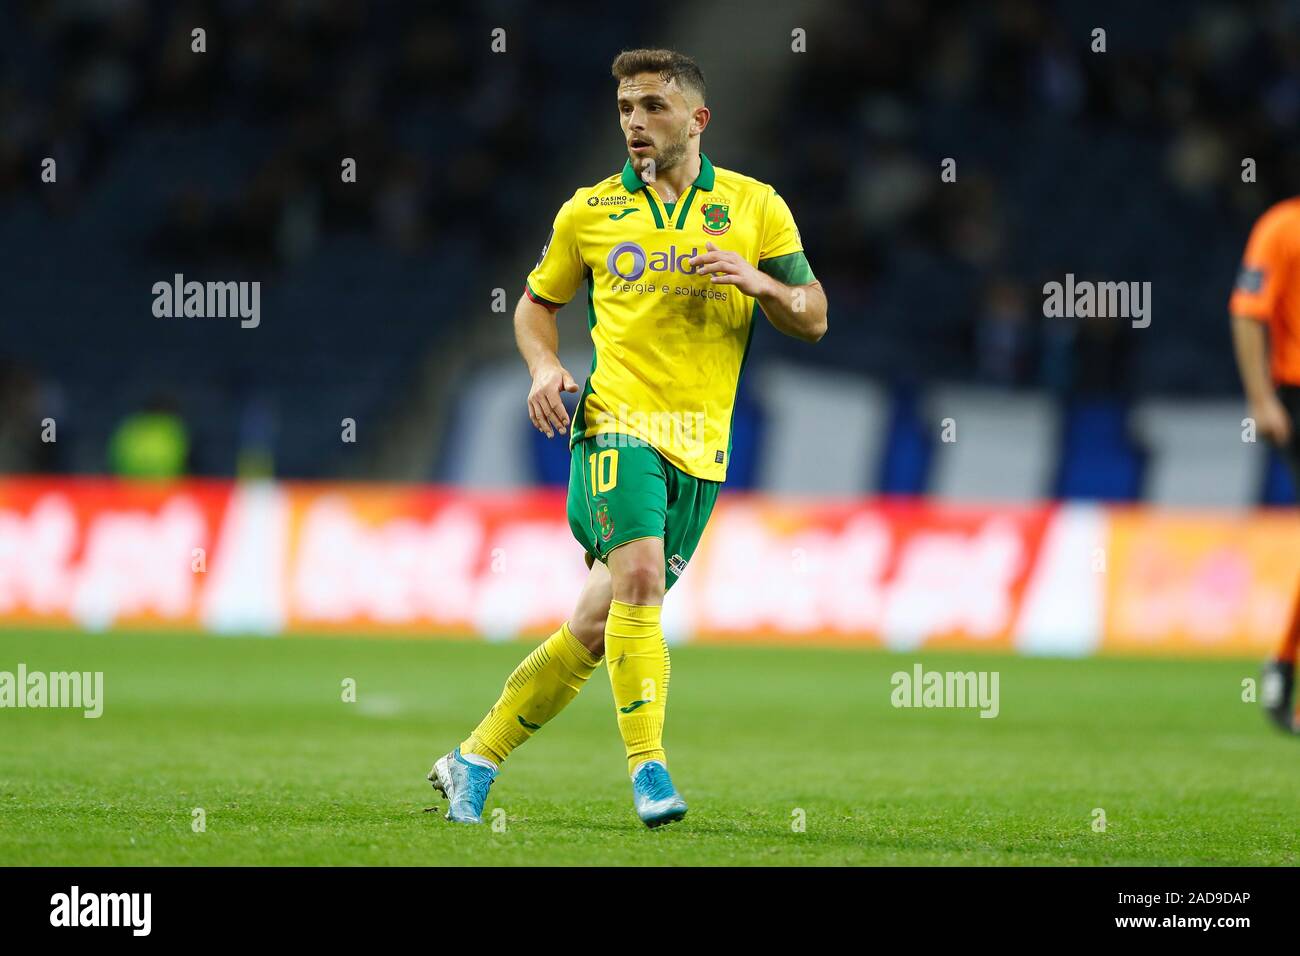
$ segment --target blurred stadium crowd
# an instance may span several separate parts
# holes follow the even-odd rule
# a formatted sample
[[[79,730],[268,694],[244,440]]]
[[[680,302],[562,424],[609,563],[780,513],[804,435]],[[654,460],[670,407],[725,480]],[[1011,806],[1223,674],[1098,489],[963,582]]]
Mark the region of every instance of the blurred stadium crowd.
[[[803,145],[783,152],[786,162],[776,177],[800,214],[805,235],[836,237],[816,248],[816,264],[836,290],[838,329],[853,321],[855,334],[837,343],[836,356],[855,367],[886,375],[902,367],[918,374],[1086,392],[1230,392],[1238,387],[1226,333],[1225,301],[1251,220],[1275,200],[1300,192],[1297,120],[1300,116],[1300,7],[1282,3],[1041,3],[1013,0],[984,4],[886,2],[833,9],[814,33],[819,40],[781,109],[773,110],[773,139]],[[1117,323],[1042,319],[1041,286],[1070,272],[1083,277],[1152,281],[1157,321],[1140,335],[1125,336]],[[958,157],[958,190],[939,182],[939,157]],[[1259,183],[1241,182],[1242,158],[1257,160]],[[1106,53],[1091,53],[1091,31],[1106,28]]]
[[[491,311],[493,289],[503,288],[511,305],[559,204],[590,171],[621,166],[607,65],[621,47],[676,42],[709,68],[735,60],[647,25],[640,9],[569,3],[365,3],[360,0],[63,3],[29,1],[0,6],[0,255],[7,269],[0,363],[0,471],[107,471],[115,432],[133,411],[169,404],[188,429],[185,469],[206,475],[265,470],[284,476],[457,477],[451,447],[470,410],[431,381],[469,382],[476,358],[509,354],[509,314]],[[1054,402],[1089,444],[1103,431],[1126,459],[1106,481],[1053,481],[1047,493],[1131,497],[1141,494],[1142,450],[1129,432],[1125,410],[1144,396],[1233,396],[1238,386],[1229,348],[1225,303],[1250,222],[1273,201],[1300,192],[1300,11],[1283,1],[1167,4],[885,1],[811,4],[796,19],[808,32],[808,53],[794,57],[759,134],[711,158],[777,185],[795,212],[813,267],[831,295],[831,334],[821,349],[795,346],[766,329],[755,337],[755,358],[823,365],[884,387],[894,421],[935,384],[977,383]],[[225,319],[163,320],[151,315],[151,285],[178,272],[197,279],[261,280],[264,323],[254,332]],[[1121,321],[1042,318],[1042,284],[1065,276],[1153,283],[1153,324],[1139,332]],[[899,431],[871,488],[926,490],[919,457],[891,458],[916,440]],[[740,447],[768,426],[751,376],[737,415]],[[415,434],[436,445],[411,470],[388,453]],[[700,7],[668,0],[653,19],[687,26]],[[563,481],[562,453],[538,452],[537,478]],[[349,447],[338,439],[346,416],[370,439]],[[33,421],[56,418],[60,441],[44,444]],[[762,483],[738,447],[737,484]],[[57,184],[39,182],[44,157],[58,161]],[[357,183],[341,183],[339,161],[357,159]],[[942,158],[957,158],[957,182],[939,181]],[[1258,183],[1241,182],[1242,158],[1258,162]],[[193,27],[206,29],[207,53],[191,53]],[[493,28],[506,28],[507,53],[491,51]],[[735,40],[789,46],[788,33]],[[1106,28],[1106,53],[1090,52],[1096,26]],[[729,103],[715,102],[714,126],[726,127]]]

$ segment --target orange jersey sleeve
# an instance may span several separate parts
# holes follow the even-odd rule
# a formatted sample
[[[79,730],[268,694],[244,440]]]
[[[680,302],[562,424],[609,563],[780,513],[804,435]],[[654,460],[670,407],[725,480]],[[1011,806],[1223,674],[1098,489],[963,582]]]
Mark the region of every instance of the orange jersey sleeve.
[[[1300,198],[1294,198],[1274,205],[1258,219],[1250,235],[1229,303],[1231,315],[1254,319],[1268,324],[1271,377],[1276,384],[1300,384],[1300,255]]]
[[[1300,289],[1287,288],[1295,284],[1291,275],[1292,255],[1300,228],[1300,201],[1290,199],[1271,208],[1258,219],[1250,235],[1229,304],[1230,313],[1266,321],[1273,320],[1287,299],[1300,293]]]

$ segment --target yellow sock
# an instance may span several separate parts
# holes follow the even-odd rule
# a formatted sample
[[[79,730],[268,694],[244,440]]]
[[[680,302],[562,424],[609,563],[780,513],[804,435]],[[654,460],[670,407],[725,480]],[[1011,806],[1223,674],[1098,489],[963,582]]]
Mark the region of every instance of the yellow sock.
[[[562,710],[577,694],[599,663],[572,633],[566,621],[559,630],[535,649],[510,675],[499,699],[471,734],[460,746],[461,752],[480,755],[500,764],[511,751],[523,743],[538,729]]]
[[[618,726],[626,748],[630,774],[640,762],[651,759],[666,761],[662,741],[670,669],[669,653],[661,627],[661,608],[657,606],[632,605],[615,600],[611,604],[605,632],[605,656],[616,706]]]

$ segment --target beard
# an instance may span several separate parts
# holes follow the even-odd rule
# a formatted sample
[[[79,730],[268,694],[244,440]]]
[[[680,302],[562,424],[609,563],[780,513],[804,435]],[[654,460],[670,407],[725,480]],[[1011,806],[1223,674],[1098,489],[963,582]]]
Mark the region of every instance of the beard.
[[[672,169],[685,158],[689,139],[687,132],[684,128],[680,136],[660,149],[658,156],[653,158],[656,173]],[[651,157],[647,157],[645,161],[650,161]]]

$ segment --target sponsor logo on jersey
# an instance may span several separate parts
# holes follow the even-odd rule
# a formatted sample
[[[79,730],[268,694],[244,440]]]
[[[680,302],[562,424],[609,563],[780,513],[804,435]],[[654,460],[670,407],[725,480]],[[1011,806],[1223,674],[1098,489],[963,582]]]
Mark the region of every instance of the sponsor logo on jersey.
[[[670,246],[668,250],[649,253],[637,242],[625,241],[613,247],[607,257],[606,266],[610,272],[627,281],[634,281],[640,278],[647,270],[651,272],[695,274],[695,269],[688,262],[699,253],[698,247],[694,247],[679,254],[676,245]],[[624,257],[631,257],[629,262]]]

